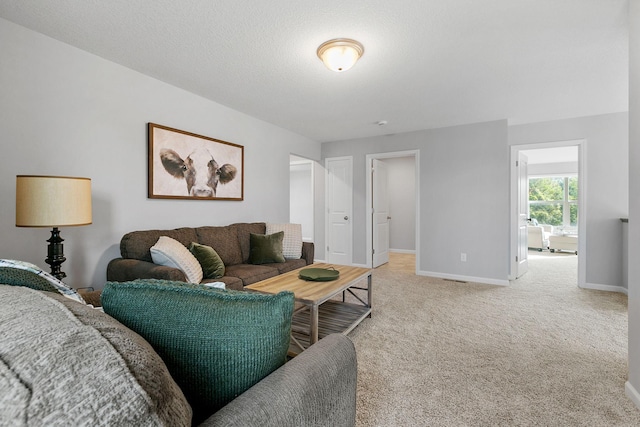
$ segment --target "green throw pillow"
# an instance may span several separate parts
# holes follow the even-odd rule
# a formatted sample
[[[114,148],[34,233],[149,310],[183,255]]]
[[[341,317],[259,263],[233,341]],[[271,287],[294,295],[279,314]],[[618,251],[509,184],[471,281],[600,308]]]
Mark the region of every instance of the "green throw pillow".
[[[215,279],[223,277],[225,273],[225,266],[222,260],[216,251],[211,247],[193,242],[188,247],[189,251],[193,254],[200,264],[202,268],[205,279]]]
[[[250,250],[249,263],[254,264],[279,263],[286,262],[283,253],[283,244],[284,232],[281,231],[276,233],[265,235],[250,233]]]
[[[102,293],[102,302],[104,311],[146,339],[154,348],[166,364],[172,376],[181,388],[194,411],[193,425],[197,425],[253,385],[285,363],[289,345],[294,299],[293,293],[287,292],[271,295],[249,292],[213,289],[200,285],[150,279],[141,279],[130,282],[107,282]]]

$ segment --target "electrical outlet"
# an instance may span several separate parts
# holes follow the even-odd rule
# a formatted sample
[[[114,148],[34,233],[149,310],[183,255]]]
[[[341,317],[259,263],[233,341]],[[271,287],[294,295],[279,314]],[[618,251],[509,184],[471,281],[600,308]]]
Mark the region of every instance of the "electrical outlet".
[[[466,262],[467,260],[467,254],[465,253],[461,253],[460,258],[461,262]]]

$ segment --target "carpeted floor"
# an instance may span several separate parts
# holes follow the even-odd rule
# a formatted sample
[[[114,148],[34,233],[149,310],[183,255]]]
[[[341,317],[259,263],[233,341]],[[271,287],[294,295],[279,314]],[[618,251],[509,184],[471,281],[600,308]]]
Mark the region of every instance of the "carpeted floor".
[[[627,371],[627,300],[625,295],[576,288],[577,257],[573,255],[530,253],[530,272],[508,287],[462,283],[418,276],[388,268],[375,269],[373,280],[373,315],[350,333],[358,354],[358,371],[357,426],[640,426],[640,412],[624,394]]]

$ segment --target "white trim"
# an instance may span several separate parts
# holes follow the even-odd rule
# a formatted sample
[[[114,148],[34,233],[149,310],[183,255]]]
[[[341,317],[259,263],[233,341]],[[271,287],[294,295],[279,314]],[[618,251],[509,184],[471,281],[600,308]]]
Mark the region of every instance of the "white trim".
[[[370,268],[370,267],[364,264],[352,263],[351,266],[355,267],[366,268]]]
[[[628,295],[628,289],[622,286],[618,286],[599,284],[585,283],[579,286],[581,289],[594,290],[622,293],[623,294]]]
[[[419,271],[416,275],[425,276],[458,281],[470,282],[478,284],[485,284],[501,286],[509,286],[510,284],[508,280],[499,279],[495,279],[476,277],[443,273],[424,271]]]
[[[316,220],[315,215],[316,201],[315,186],[316,162],[312,160],[299,156],[299,155],[290,153],[290,159],[292,155],[293,156],[298,158],[299,160],[290,161],[290,166],[310,164],[310,176],[311,174],[310,182],[311,202],[312,203],[311,212],[311,223],[312,227],[311,234],[312,234],[311,238],[305,237],[303,235],[303,241],[315,242],[316,232],[315,228]],[[291,201],[289,207],[289,221],[291,221]],[[291,193],[290,198],[291,200]],[[290,172],[291,175],[291,169]],[[291,183],[291,177],[290,180]]]
[[[629,381],[625,381],[625,393],[630,400],[634,403],[636,407],[640,409],[640,394],[633,386]]]
[[[517,253],[518,225],[517,185],[515,161],[517,160],[519,151],[524,150],[572,146],[578,146],[578,183],[579,187],[578,202],[579,221],[578,228],[578,287],[584,287],[586,280],[586,256],[585,258],[588,237],[586,231],[587,217],[586,200],[587,194],[586,190],[587,184],[587,142],[585,138],[578,140],[570,140],[540,143],[513,145],[510,146],[511,154],[510,158],[511,184],[510,246],[509,258],[509,280],[515,280],[515,276],[517,269],[515,258]]]
[[[389,251],[393,253],[410,254],[415,254],[416,252],[415,250],[397,249],[391,249],[390,247]]]
[[[408,150],[395,152],[367,154],[365,161],[366,181],[366,206],[365,210],[366,222],[366,267],[371,269],[372,265],[371,255],[373,250],[372,231],[373,224],[372,223],[371,213],[373,208],[371,195],[372,189],[371,175],[369,172],[372,167],[372,163],[374,159],[382,159],[406,157],[413,157],[415,164],[415,217],[416,249],[414,253],[416,254],[416,274],[418,274],[420,263],[420,248],[421,244],[420,233],[420,225],[421,221],[420,212],[420,150]]]

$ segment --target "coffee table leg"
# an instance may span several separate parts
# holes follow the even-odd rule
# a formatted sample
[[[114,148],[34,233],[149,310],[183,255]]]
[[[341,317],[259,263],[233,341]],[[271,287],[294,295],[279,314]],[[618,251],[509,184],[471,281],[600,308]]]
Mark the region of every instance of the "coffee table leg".
[[[314,304],[310,306],[310,344],[315,344],[318,340],[318,315],[319,309],[318,305]]]
[[[372,276],[370,273],[369,276],[367,278],[367,294],[368,292],[367,299],[369,308],[373,307],[372,306]],[[370,312],[369,317],[371,317],[371,313]]]

